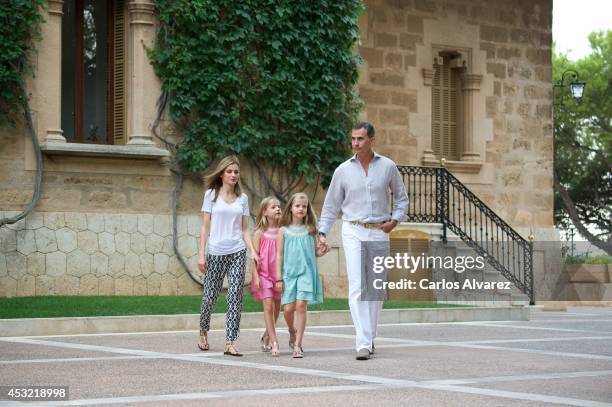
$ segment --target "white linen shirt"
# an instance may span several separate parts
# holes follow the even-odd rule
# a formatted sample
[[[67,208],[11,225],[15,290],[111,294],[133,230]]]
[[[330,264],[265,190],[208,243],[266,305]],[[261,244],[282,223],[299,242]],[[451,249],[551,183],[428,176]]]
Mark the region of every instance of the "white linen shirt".
[[[408,199],[401,176],[395,163],[390,159],[374,152],[374,156],[368,167],[367,176],[359,160],[354,156],[337,167],[333,175],[332,180],[326,194],[319,223],[319,232],[328,234],[340,210],[343,212],[343,221],[358,221],[368,223],[378,223],[393,219],[399,222],[403,220],[408,209]],[[393,211],[391,214],[389,193],[393,193]]]
[[[213,255],[225,255],[235,253],[246,248],[242,233],[242,224],[243,216],[250,216],[248,198],[246,194],[242,194],[229,205],[220,195],[213,203],[214,194],[214,190],[210,189],[205,192],[202,209],[202,212],[207,212],[211,213],[210,231],[207,248],[207,253]]]

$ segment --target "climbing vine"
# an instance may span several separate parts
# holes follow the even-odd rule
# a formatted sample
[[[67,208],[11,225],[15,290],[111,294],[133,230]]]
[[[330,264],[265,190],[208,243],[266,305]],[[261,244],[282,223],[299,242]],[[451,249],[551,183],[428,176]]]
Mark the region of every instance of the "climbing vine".
[[[25,80],[27,75],[32,75],[33,71],[29,58],[34,48],[34,42],[40,36],[39,29],[43,19],[40,8],[45,6],[45,0],[12,0],[0,2],[0,127],[15,127],[15,115],[22,113],[24,109],[28,110],[28,99],[25,89]]]
[[[296,0],[249,0],[238,2],[227,0],[157,0],[160,25],[155,48],[150,51],[150,58],[168,96],[170,116],[183,135],[176,157],[183,167],[191,172],[202,171],[216,158],[232,152],[246,159],[260,171],[262,189],[256,195],[274,193],[284,199],[301,180],[311,183],[320,177],[325,186],[336,166],[346,158],[347,135],[358,115],[360,100],[355,92],[360,58],[352,52],[359,37],[357,19],[363,8],[362,2],[355,0],[312,0],[307,2]]]
[[[36,164],[36,169],[33,194],[30,202],[22,212],[12,217],[0,217],[0,227],[9,224],[13,224],[26,217],[34,209],[40,198],[43,167],[42,157],[38,142],[38,138],[34,128],[32,115],[29,106],[29,98],[26,91],[26,76],[34,74],[30,58],[35,46],[35,40],[40,39],[40,24],[44,21],[40,10],[46,6],[45,0],[12,0],[10,1],[0,2],[0,128],[7,127],[16,128],[16,115],[21,112],[25,119],[25,123],[33,146]]]

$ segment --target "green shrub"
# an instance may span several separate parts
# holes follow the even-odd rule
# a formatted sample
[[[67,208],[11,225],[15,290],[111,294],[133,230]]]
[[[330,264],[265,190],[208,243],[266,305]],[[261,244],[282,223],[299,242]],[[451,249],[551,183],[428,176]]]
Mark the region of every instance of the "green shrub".
[[[612,264],[612,256],[603,255],[599,256],[566,256],[564,259],[566,264]]]
[[[305,177],[309,183],[318,175],[322,176],[324,185],[329,181],[335,167],[345,159],[348,134],[358,115],[360,100],[355,92],[360,57],[354,54],[354,47],[359,38],[357,19],[363,8],[362,2],[355,0],[316,0],[304,1],[250,0],[238,2],[227,0],[157,0],[160,27],[155,48],[149,53],[156,72],[169,96],[170,115],[177,123],[183,137],[177,153],[178,160],[192,173],[206,168],[214,158],[233,152],[256,163],[266,163],[282,169],[295,177]]]

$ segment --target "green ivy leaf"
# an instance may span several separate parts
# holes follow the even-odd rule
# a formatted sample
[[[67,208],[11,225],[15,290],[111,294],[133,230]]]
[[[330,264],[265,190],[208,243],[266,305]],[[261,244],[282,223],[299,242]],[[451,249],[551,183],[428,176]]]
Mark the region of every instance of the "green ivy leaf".
[[[157,74],[170,94],[170,116],[181,123],[184,138],[177,155],[184,166],[195,172],[205,169],[212,159],[234,151],[254,162],[283,166],[295,176],[304,175],[309,183],[319,174],[325,186],[328,182],[336,166],[347,158],[346,140],[362,103],[354,90],[357,82],[359,58],[352,53],[359,31],[357,20],[364,8],[362,1],[337,0],[286,1],[254,0],[237,3],[229,0],[207,1],[157,0],[160,24],[156,46],[149,54]]]

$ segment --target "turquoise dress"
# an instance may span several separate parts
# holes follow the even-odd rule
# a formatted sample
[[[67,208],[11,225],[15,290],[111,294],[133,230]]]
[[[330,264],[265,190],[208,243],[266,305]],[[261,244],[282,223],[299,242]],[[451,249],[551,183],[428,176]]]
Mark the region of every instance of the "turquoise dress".
[[[318,273],[316,260],[314,239],[312,235],[308,233],[306,226],[295,226],[291,225],[281,228],[284,232],[283,270],[282,274],[284,282],[284,289],[281,300],[282,304],[292,303],[298,300],[308,301],[309,304],[318,304],[323,302],[323,292],[320,277]]]

